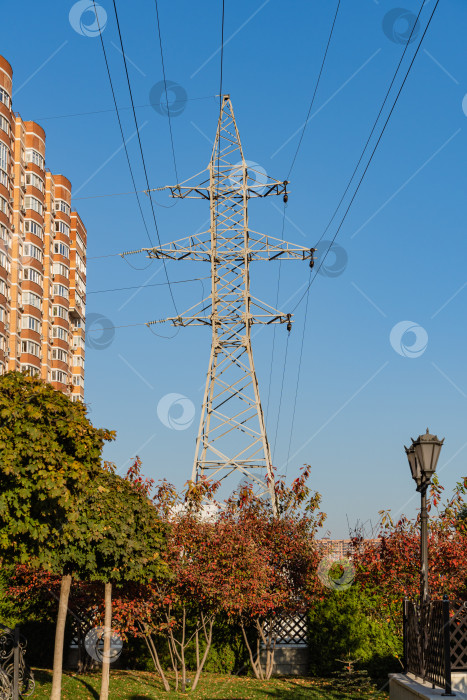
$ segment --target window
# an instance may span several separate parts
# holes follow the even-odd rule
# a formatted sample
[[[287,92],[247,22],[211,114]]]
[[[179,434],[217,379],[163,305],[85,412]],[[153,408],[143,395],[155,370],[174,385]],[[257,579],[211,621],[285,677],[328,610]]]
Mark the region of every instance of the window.
[[[53,307],[53,316],[55,317],[59,317],[68,321],[68,310],[64,307],[60,305],[56,305],[54,306]]]
[[[4,143],[0,141],[0,183],[7,187],[9,183],[9,179],[8,174],[10,162],[10,155],[9,151],[7,147]]]
[[[73,347],[76,348],[80,348],[84,349],[85,347],[85,342],[83,338],[79,336],[74,336],[73,341]]]
[[[62,233],[67,236],[69,237],[70,233],[70,228],[65,222],[61,221],[56,221],[55,228],[56,231]]]
[[[42,216],[43,212],[43,205],[37,198],[30,196],[26,196],[24,201],[25,203],[25,208],[27,209],[31,209],[35,211]]]
[[[63,256],[64,257],[69,258],[69,247],[63,243],[59,242],[58,242],[54,244],[54,250],[55,254],[58,254]]]
[[[38,319],[32,316],[26,315],[22,315],[22,328],[24,329],[31,330],[35,331],[39,333],[40,331],[40,327],[41,323]]]
[[[23,270],[23,275],[24,279],[35,283],[41,286],[43,285],[43,278],[42,274],[35,269],[31,267],[25,267]]]
[[[38,376],[40,372],[38,368],[31,365],[23,364],[21,364],[21,370],[22,372],[30,375],[31,376]]]
[[[9,288],[8,287],[3,279],[0,279],[0,294],[5,295],[3,296],[8,297],[9,292]]]
[[[3,197],[0,196],[0,211],[7,215],[8,215],[9,211],[8,208],[8,204],[7,200]]]
[[[67,278],[68,280],[69,276],[69,268],[65,265],[61,263],[54,263],[53,266],[53,274],[58,274]]]
[[[32,233],[42,240],[43,240],[44,233],[43,235],[43,229],[39,224],[32,220],[25,220],[24,224],[26,233],[27,232]]]
[[[27,173],[26,176],[26,184],[34,186],[42,192],[44,191],[44,184],[43,180],[39,176],[34,173]]]
[[[0,168],[6,171],[8,171],[9,163],[9,151],[7,147],[4,143],[0,141]]]
[[[7,133],[9,136],[10,132],[10,126],[8,120],[2,115],[0,115],[0,129]]]
[[[43,253],[41,249],[37,246],[31,243],[25,243],[23,247],[23,257],[31,257],[36,259],[42,263],[43,257]]]
[[[81,367],[84,368],[84,358],[81,356],[75,355],[73,358],[73,366]]]
[[[57,199],[55,202],[55,209],[56,211],[60,211],[64,213],[69,216],[70,216],[71,211],[71,207],[70,206],[67,202],[62,199]]]
[[[86,267],[82,259],[78,253],[76,253],[76,259],[75,263],[78,270],[84,275],[86,274]]]
[[[11,264],[8,258],[4,252],[0,250],[0,266],[4,268],[9,274],[11,271]]]
[[[68,354],[65,350],[58,348],[54,348],[52,351],[52,359],[55,360],[61,361],[66,363],[68,360]]]
[[[38,151],[34,149],[28,149],[26,152],[26,160],[29,164],[31,162],[38,166],[42,169],[44,169],[44,159],[42,155]]]
[[[54,326],[52,329],[52,337],[54,338],[58,338],[65,341],[67,340],[67,331],[63,328],[59,326]]]
[[[0,101],[8,107],[10,107],[10,100],[11,102],[10,96],[6,90],[4,88],[0,87]]]
[[[52,381],[59,382],[65,384],[66,384],[67,380],[67,374],[64,372],[60,370],[52,370],[51,374],[52,376]]]
[[[84,386],[84,382],[83,378],[79,375],[73,375],[72,382],[74,386]]]
[[[77,232],[76,234],[76,240],[77,246],[79,246],[82,250],[84,256],[86,252],[86,248],[83,241],[81,237]]]
[[[11,237],[10,233],[6,227],[2,224],[0,224],[0,239],[2,240],[9,246],[11,239]]]
[[[22,302],[23,306],[28,305],[32,306],[39,309],[41,308],[41,297],[38,295],[30,291],[22,292]]]
[[[5,311],[3,307],[0,307],[0,322],[4,322],[5,318]],[[1,346],[0,349],[2,349]],[[0,339],[1,341],[1,337]]]
[[[34,355],[37,357],[40,357],[40,346],[38,343],[28,340],[22,341],[21,345],[21,349],[22,353],[26,353]]]
[[[68,288],[61,284],[54,284],[53,287],[53,295],[56,296],[56,295],[61,296],[67,299],[69,298],[69,292]]]
[[[83,399],[82,398],[80,394],[72,394],[71,397],[71,401],[74,402],[82,402]]]

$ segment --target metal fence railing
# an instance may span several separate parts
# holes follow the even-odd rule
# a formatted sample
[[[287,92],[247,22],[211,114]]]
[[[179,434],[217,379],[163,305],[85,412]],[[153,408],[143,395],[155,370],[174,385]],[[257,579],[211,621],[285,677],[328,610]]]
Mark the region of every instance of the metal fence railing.
[[[30,695],[34,692],[34,679],[32,671],[26,663],[25,658],[26,640],[20,633],[20,629],[18,625],[12,629],[4,625],[0,624],[0,700],[18,700],[26,697]]]
[[[415,601],[405,600],[403,614],[404,664],[405,670],[445,690],[445,695],[453,695],[451,675],[452,671],[467,671],[467,602],[451,601],[445,596],[443,600],[430,600],[422,606]]]

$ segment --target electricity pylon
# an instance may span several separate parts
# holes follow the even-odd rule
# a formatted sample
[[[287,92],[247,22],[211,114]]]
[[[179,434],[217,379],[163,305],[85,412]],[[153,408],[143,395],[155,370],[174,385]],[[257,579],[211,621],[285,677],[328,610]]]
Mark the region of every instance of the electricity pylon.
[[[203,198],[210,202],[210,227],[208,231],[145,250],[151,258],[174,260],[188,259],[211,262],[211,295],[178,316],[166,319],[176,326],[207,325],[212,326],[212,345],[203,401],[192,474],[193,482],[203,475],[218,481],[238,471],[259,487],[261,494],[269,493],[275,509],[274,477],[251,345],[251,329],[253,324],[285,323],[291,330],[291,315],[278,311],[254,298],[250,292],[250,262],[257,260],[308,259],[313,267],[313,249],[306,248],[250,230],[248,223],[248,199],[281,194],[287,202],[287,181],[282,182],[266,177],[259,183],[257,179],[258,171],[248,167],[244,157],[230,97],[225,95],[222,100],[215,141],[208,169],[209,177],[199,184],[191,184],[192,179],[168,188],[173,198]]]

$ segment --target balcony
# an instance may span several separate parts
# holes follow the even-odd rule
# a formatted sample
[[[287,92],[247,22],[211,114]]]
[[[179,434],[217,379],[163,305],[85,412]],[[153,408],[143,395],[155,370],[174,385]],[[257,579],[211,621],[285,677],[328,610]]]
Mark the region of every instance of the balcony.
[[[85,317],[84,312],[84,307],[79,301],[75,300],[70,300],[69,316],[72,321],[80,320],[84,320]]]

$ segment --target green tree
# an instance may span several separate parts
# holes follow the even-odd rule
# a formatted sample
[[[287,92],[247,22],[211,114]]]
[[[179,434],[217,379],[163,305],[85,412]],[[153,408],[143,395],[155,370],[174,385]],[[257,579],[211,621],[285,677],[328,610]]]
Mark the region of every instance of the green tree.
[[[74,403],[66,396],[38,378],[26,376],[17,372],[11,372],[0,377],[0,555],[2,562],[25,563],[61,574],[62,578],[55,640],[52,700],[59,700],[60,696],[64,633],[68,599],[73,568],[69,562],[83,556],[84,549],[80,531],[76,526],[79,515],[77,504],[81,501],[87,486],[101,469],[101,453],[105,440],[114,439],[114,432],[94,428],[86,416],[85,405]]]
[[[165,535],[167,528],[158,516],[156,508],[149,498],[151,482],[143,480],[140,474],[141,461],[137,457],[125,478],[118,476],[113,465],[106,465],[106,469],[99,470],[92,484],[88,484],[81,506],[77,526],[80,532],[80,542],[85,544],[78,557],[74,548],[65,554],[67,566],[74,567],[81,580],[100,581],[105,585],[104,643],[100,700],[107,700],[109,687],[110,645],[112,618],[112,584],[143,583],[159,580],[167,575],[167,567],[162,558],[162,553],[165,547]]]
[[[377,611],[378,600],[369,592],[364,592],[357,584],[345,591],[332,590],[325,594],[321,601],[315,601],[309,612],[308,630],[311,665],[312,672],[318,675],[326,675],[339,668],[339,659],[344,659],[348,657],[357,658],[365,664],[376,656],[384,657],[392,653],[391,640],[386,638],[386,630],[378,624]]]

